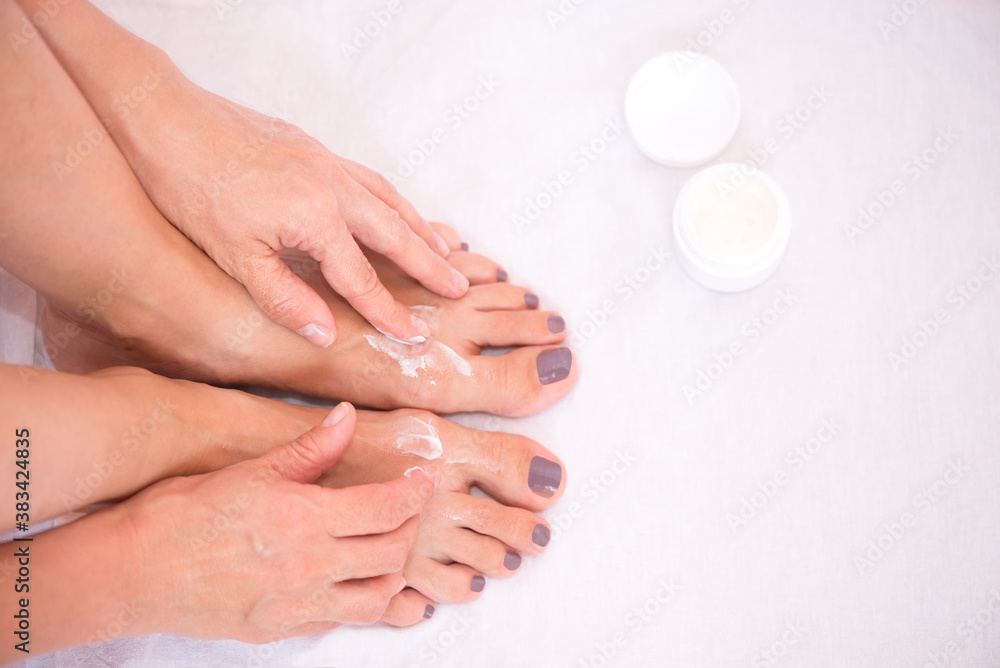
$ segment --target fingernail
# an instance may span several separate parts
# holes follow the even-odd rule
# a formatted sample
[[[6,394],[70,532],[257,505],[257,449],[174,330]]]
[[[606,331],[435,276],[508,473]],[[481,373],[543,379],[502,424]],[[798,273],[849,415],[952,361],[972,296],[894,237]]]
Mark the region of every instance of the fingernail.
[[[536,456],[530,461],[528,485],[538,495],[549,498],[553,496],[558,489],[562,478],[562,467],[555,462]]]
[[[551,532],[547,526],[538,523],[533,530],[532,535],[532,542],[541,547],[545,547],[550,542]]]
[[[502,269],[497,269],[497,282],[506,282],[508,279],[508,275],[506,271]]]
[[[324,348],[328,347],[334,342],[334,336],[331,330],[322,325],[315,323],[311,323],[296,331],[311,343]]]
[[[482,592],[485,586],[485,581],[484,577],[476,575],[472,578],[470,586],[471,591],[476,592]]]
[[[324,419],[321,423],[321,426],[327,427],[331,427],[337,424],[345,418],[349,412],[349,404],[346,402],[342,402],[335,407]]]
[[[414,342],[419,343],[425,341],[431,334],[431,330],[429,325],[415,314],[411,314],[411,323],[418,333],[419,340]],[[415,339],[418,337],[412,337]]]
[[[467,278],[456,269],[452,268],[452,279],[455,284],[459,287],[463,294],[468,290],[470,284]]]
[[[461,245],[461,250],[464,251],[469,251],[469,247],[468,243],[464,242],[462,242]]]
[[[441,235],[436,232],[434,232],[433,236],[434,242],[436,246],[437,252],[444,257],[447,257],[450,253],[450,249],[447,243]]]
[[[567,347],[547,350],[539,354],[536,360],[536,366],[539,380],[542,386],[563,380],[569,375],[572,363],[572,353]]]
[[[420,471],[433,481],[435,489],[438,487],[441,479],[441,473],[437,467],[430,465],[426,465],[422,466],[418,466],[410,468],[403,472],[404,477],[411,477],[412,472],[416,471]]]
[[[504,557],[503,562],[504,567],[508,570],[511,571],[517,570],[521,564],[522,560],[521,555],[515,552],[507,552]]]
[[[548,316],[547,323],[547,328],[552,333],[562,333],[565,329],[565,320],[560,316],[556,315]]]
[[[429,604],[425,606],[425,610],[423,616],[424,619],[429,619],[433,617],[435,611],[435,607]]]
[[[536,309],[539,305],[539,300],[538,296],[531,293],[524,293],[524,302],[527,308],[532,309]]]

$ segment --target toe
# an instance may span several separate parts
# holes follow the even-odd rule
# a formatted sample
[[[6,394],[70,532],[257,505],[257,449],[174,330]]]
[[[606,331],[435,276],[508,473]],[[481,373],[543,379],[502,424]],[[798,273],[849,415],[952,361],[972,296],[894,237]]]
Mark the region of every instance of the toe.
[[[461,563],[443,564],[429,557],[418,554],[412,554],[404,570],[404,575],[409,585],[431,599],[443,603],[462,603],[471,601],[477,598],[485,587],[485,580],[481,572]]]
[[[455,562],[465,564],[493,578],[505,578],[514,574],[521,564],[522,559],[520,553],[491,536],[483,535],[462,527],[450,527],[446,532],[442,532],[443,557]]]
[[[465,276],[469,281],[471,285],[477,285],[494,283],[506,281],[508,275],[497,263],[484,256],[464,251],[459,251],[451,254],[448,259],[452,266]]]
[[[464,298],[475,309],[479,311],[514,311],[539,308],[539,298],[534,294],[523,288],[505,282],[473,286],[469,290]]]
[[[457,231],[450,226],[443,223],[431,222],[430,224],[434,231],[444,239],[450,250],[457,251],[462,249],[462,242],[461,237]]]
[[[480,313],[476,319],[477,327],[469,335],[473,342],[480,347],[530,345],[548,345],[560,343],[565,337],[565,323],[562,317],[555,313],[530,310],[520,311],[493,311]]]
[[[557,402],[571,390],[576,380],[577,370],[573,355],[568,348],[524,346],[510,351],[502,355],[480,355],[467,358],[476,383],[463,385],[462,406],[455,411],[481,410],[503,416],[518,417],[534,414]]]
[[[471,429],[452,423],[442,423],[440,433],[447,446],[444,457],[447,463],[456,467],[469,485],[477,485],[502,504],[530,510],[541,510],[551,505],[561,496],[566,484],[565,470],[560,460],[552,453],[534,440],[520,435]],[[520,538],[511,540],[515,546],[531,551],[525,540],[538,522],[529,522],[522,520],[523,524],[505,529],[503,534],[518,534]],[[513,520],[499,517],[499,513],[469,506],[474,513],[477,509],[481,514],[479,521],[484,525]]]
[[[485,536],[491,536],[503,544],[523,553],[534,555],[540,554],[548,544],[551,534],[550,527],[546,521],[530,511],[501,504],[493,500],[456,493],[447,499],[446,515],[460,526]],[[489,572],[485,567],[479,566],[485,571]]]
[[[414,625],[419,622],[432,617],[435,610],[434,601],[412,588],[406,588],[392,598],[380,621],[392,626],[403,627]]]

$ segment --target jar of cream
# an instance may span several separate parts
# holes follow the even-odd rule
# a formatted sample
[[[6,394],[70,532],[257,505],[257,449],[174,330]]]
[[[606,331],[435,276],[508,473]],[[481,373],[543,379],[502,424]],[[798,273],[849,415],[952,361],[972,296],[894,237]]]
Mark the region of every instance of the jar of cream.
[[[745,165],[728,163],[713,166],[699,172],[684,186],[675,205],[673,219],[674,242],[679,263],[696,281],[709,288],[724,292],[739,292],[758,286],[773,274],[783,258],[791,232],[791,216],[787,198],[778,184],[766,174]]]

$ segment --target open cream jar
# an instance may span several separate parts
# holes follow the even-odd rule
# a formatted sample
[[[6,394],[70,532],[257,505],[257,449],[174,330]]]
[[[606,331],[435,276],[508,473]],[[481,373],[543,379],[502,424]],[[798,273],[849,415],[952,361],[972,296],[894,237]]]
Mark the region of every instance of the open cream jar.
[[[758,286],[773,274],[779,265],[787,246],[791,230],[790,208],[785,194],[775,181],[762,172],[740,164],[720,164],[708,168],[696,174],[682,189],[675,206],[673,220],[674,241],[680,265],[697,281],[708,288],[725,292],[738,292]]]

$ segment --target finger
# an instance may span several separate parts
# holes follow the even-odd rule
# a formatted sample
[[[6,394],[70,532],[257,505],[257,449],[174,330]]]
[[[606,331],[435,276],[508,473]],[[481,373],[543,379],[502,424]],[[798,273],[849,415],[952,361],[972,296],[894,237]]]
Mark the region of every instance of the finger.
[[[341,228],[333,230],[335,241],[330,245],[338,251],[319,254],[322,259],[320,267],[324,277],[334,291],[341,295],[359,313],[381,332],[400,342],[412,344],[424,342],[431,333],[429,326],[390,294],[382,284],[373,268],[347,230]]]
[[[453,269],[444,258],[431,251],[427,244],[406,225],[398,214],[359,185],[355,185],[348,198],[341,202],[341,212],[353,235],[367,247],[389,258],[403,270],[433,292],[449,298],[460,298],[468,288],[468,281],[461,273]]]
[[[268,248],[268,254],[254,258],[234,272],[237,279],[242,282],[253,299],[269,319],[298,333],[314,344],[323,347],[328,347],[334,342],[336,335],[336,326],[331,310],[324,300],[299,277],[290,270],[275,250]]]
[[[357,536],[337,539],[335,545],[336,557],[332,561],[328,575],[333,581],[355,580],[369,578],[402,571],[416,539],[419,527],[419,517],[410,517],[398,528],[392,531],[376,535]]]
[[[363,580],[348,580],[334,584],[329,608],[322,615],[332,621],[338,621],[346,623],[369,624],[378,621],[383,615],[388,607],[390,600],[405,587],[405,581],[400,573],[393,573]]]
[[[407,627],[432,617],[436,609],[433,601],[419,592],[411,588],[407,588],[392,598],[385,612],[379,621],[395,627]]]
[[[360,164],[345,158],[337,158],[346,172],[368,191],[398,213],[401,218],[410,228],[419,237],[433,250],[443,257],[447,257],[452,249],[444,238],[420,215],[409,201],[399,193],[393,184],[380,174]]]
[[[410,518],[420,513],[434,493],[438,474],[432,465],[409,470],[404,476],[384,483],[375,483],[338,489],[322,489],[330,509],[327,530],[329,534],[335,537],[365,536],[384,533],[395,530]]]
[[[351,404],[344,402],[335,407],[319,425],[290,443],[269,452],[260,458],[253,460],[253,464],[262,468],[269,473],[293,482],[312,483],[323,473],[333,466],[350,442],[354,431],[356,420],[356,412]]]
[[[445,241],[451,251],[462,250],[468,250],[468,245],[463,243],[461,237],[457,231],[447,224],[435,222],[431,222],[430,225]]]

